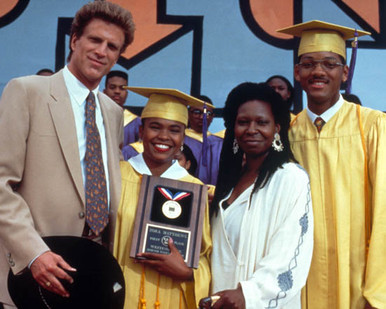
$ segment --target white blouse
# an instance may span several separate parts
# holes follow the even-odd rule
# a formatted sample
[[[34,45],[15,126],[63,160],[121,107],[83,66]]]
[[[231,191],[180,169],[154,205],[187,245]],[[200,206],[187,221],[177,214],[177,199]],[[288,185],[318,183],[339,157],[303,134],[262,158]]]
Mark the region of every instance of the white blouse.
[[[251,195],[247,191],[240,195],[238,203],[232,202],[235,209],[228,212],[220,207],[217,216],[212,218],[212,239],[213,243],[212,262],[212,293],[228,289],[235,289],[240,283],[243,293],[247,309],[264,308],[301,308],[300,294],[307,278],[312,256],[313,244],[313,218],[309,179],[307,174],[299,165],[292,163],[286,163],[274,173],[268,183],[261,189]],[[235,215],[239,218],[233,221]]]
[[[224,221],[224,225],[227,237],[231,247],[235,255],[237,256],[240,242],[239,243],[241,225],[242,223],[243,215],[245,211],[245,207],[248,207],[248,201],[252,191],[254,185],[252,185],[248,188],[241,194],[223,211],[223,202],[227,200],[231,196],[233,189],[226,198],[221,201],[220,202],[222,214]]]

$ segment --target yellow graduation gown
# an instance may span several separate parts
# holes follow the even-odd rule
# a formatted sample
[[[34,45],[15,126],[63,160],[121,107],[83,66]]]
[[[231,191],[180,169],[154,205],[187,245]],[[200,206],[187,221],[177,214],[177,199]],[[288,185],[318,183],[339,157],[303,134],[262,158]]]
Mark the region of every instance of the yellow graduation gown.
[[[295,157],[307,171],[310,177],[314,216],[314,252],[307,284],[303,292],[303,308],[315,309],[338,308],[364,308],[366,298],[374,308],[386,308],[386,118],[383,113],[359,106],[360,118],[355,104],[345,102],[338,111],[324,126],[319,134],[304,109],[295,119],[289,131],[290,140]],[[366,259],[367,227],[371,227],[371,238],[369,243],[367,264]],[[368,172],[364,172],[366,159]],[[366,214],[366,202],[369,210]],[[367,201],[365,189],[368,193]]]
[[[216,133],[213,134],[219,137],[224,139],[225,135],[226,129],[223,130]]]
[[[143,142],[141,141],[136,141],[138,142],[131,143],[130,146],[132,146],[138,153],[142,153],[144,151]]]
[[[186,136],[188,136],[202,143],[203,143],[203,134],[196,131],[190,128],[186,128],[185,131]],[[207,136],[211,135],[211,134],[208,130],[207,135]]]
[[[122,268],[124,274],[126,285],[125,308],[134,309],[138,307],[142,270],[142,265],[134,263],[132,258],[128,257],[131,245],[136,210],[142,177],[143,176],[133,169],[129,162],[121,162],[122,186],[121,200],[117,216],[114,250],[114,254]],[[209,295],[210,279],[210,263],[211,243],[208,208],[205,215],[202,238],[201,253],[198,269],[194,269],[194,281],[190,282],[175,281],[169,277],[160,275],[159,292],[160,308],[168,309],[171,308],[179,308],[180,296],[182,290],[182,301],[181,308],[197,308],[200,299]],[[146,308],[153,308],[156,301],[158,272],[146,266],[145,274],[146,278],[145,283],[145,290]],[[178,180],[189,182],[202,184],[199,180],[189,175]]]

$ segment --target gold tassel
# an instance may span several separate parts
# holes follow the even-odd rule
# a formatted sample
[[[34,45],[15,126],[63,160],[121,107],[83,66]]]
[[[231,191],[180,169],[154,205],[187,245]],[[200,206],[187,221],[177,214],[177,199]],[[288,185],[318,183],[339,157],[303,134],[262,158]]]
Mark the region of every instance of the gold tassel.
[[[372,212],[370,204],[369,206],[370,200],[368,186],[368,170],[366,141],[365,140],[364,131],[361,117],[361,113],[360,106],[357,104],[356,109],[358,118],[361,137],[362,145],[364,156],[364,178],[365,212],[365,234],[366,250],[365,255],[366,253],[366,260],[367,260],[370,243],[371,234],[372,230]]]
[[[141,303],[140,302],[141,309],[146,309],[146,299],[141,299],[140,301]]]
[[[157,286],[156,301],[154,304],[154,308],[156,309],[160,309],[160,306],[161,304],[159,300],[159,295],[160,279],[160,273],[158,272]]]
[[[139,297],[138,308],[141,309],[146,309],[145,289],[145,267],[146,266],[142,265],[142,272],[141,279],[140,290]]]

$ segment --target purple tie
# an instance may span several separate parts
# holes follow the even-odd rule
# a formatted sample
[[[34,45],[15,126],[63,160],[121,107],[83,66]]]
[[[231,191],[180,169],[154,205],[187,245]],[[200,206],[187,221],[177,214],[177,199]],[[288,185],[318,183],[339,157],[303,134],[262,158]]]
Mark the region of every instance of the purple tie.
[[[86,148],[85,159],[86,181],[86,188],[85,192],[86,198],[86,221],[91,230],[98,236],[106,226],[108,222],[108,212],[107,199],[106,180],[103,162],[101,147],[100,137],[98,129],[96,125],[95,116],[96,104],[94,95],[91,91],[86,99],[86,106],[85,110],[86,116]]]

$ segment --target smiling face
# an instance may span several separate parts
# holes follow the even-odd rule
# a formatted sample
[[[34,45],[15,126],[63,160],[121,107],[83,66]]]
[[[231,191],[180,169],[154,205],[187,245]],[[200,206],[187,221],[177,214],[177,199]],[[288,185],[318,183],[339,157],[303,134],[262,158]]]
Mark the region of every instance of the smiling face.
[[[79,38],[73,35],[70,42],[72,51],[71,59],[68,65],[69,70],[75,75],[77,79],[83,83],[87,88],[91,90],[97,87],[103,76],[107,74],[118,59],[124,42],[124,32],[119,26],[104,21],[100,19],[92,19],[85,28],[83,33]]]
[[[171,166],[172,162],[181,146],[184,138],[185,125],[179,122],[175,121],[158,118],[145,118],[143,126],[140,127],[140,136],[143,141],[144,150],[143,155],[144,159],[150,170],[156,169],[164,171]]]
[[[308,106],[310,110],[319,115],[336,103],[339,97],[339,92],[341,83],[347,81],[348,71],[348,66],[338,66],[332,69],[324,69],[320,63],[313,68],[304,68],[299,65],[295,65],[295,78],[301,85],[303,89],[307,94],[308,102]],[[342,63],[340,56],[331,52],[316,52],[312,53],[307,53],[302,55],[299,62],[306,61],[315,61],[331,59],[337,62]]]
[[[274,116],[272,112],[270,104],[264,101],[252,100],[253,101],[248,101],[240,106],[237,113],[234,130],[235,136],[240,148],[243,150],[246,156],[257,157],[266,156],[271,148],[273,139],[275,133],[280,131],[280,126],[275,123]]]

